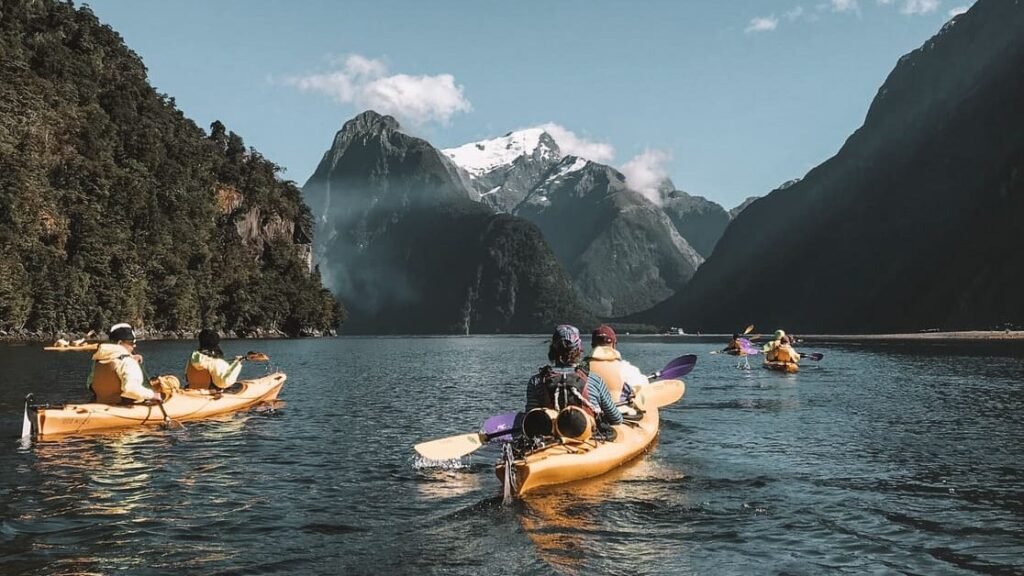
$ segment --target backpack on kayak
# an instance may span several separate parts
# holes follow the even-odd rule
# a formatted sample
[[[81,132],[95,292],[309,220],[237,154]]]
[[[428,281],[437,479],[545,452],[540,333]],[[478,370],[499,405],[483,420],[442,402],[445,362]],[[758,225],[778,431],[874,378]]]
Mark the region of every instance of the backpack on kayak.
[[[559,411],[569,406],[576,406],[584,409],[593,416],[593,409],[590,402],[586,385],[589,375],[585,372],[579,369],[569,372],[557,372],[548,365],[540,369],[543,388],[546,393],[544,407]]]

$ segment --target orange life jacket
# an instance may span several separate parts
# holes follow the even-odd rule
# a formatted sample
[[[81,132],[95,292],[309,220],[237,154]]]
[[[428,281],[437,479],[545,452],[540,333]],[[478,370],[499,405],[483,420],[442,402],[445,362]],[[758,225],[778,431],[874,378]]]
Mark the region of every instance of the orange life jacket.
[[[112,362],[95,362],[90,387],[96,398],[95,402],[106,404],[116,405],[121,403],[122,384]]]
[[[781,344],[771,349],[769,354],[766,355],[766,359],[769,361],[793,363],[798,362],[799,356],[791,346]]]
[[[213,383],[212,374],[206,369],[189,361],[187,365],[186,370],[186,376],[187,388],[192,390],[201,389],[208,389],[212,387]]]

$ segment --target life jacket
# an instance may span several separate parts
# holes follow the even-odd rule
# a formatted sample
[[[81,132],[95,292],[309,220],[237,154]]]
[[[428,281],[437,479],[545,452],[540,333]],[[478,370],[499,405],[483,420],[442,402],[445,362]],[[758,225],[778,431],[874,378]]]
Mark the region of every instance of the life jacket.
[[[766,356],[767,361],[794,363],[798,362],[799,356],[790,345],[781,344],[772,348]]]
[[[594,373],[603,380],[613,400],[619,400],[624,384],[622,376],[621,355],[614,349],[603,347],[598,347],[592,352],[592,356],[587,359],[587,371]]]
[[[208,389],[212,387],[213,383],[212,375],[208,370],[201,366],[189,361],[186,367],[186,378],[187,388],[191,390],[204,389]]]
[[[115,405],[122,403],[121,393],[122,391],[122,385],[121,380],[116,371],[113,362],[104,362],[96,361],[94,365],[90,387],[95,396],[95,401],[99,403]]]
[[[557,411],[568,406],[577,406],[582,408],[592,416],[595,414],[589,398],[586,384],[589,377],[588,373],[578,368],[571,372],[557,372],[549,366],[545,366],[539,373],[542,379],[542,384],[546,392],[544,407],[553,409]]]

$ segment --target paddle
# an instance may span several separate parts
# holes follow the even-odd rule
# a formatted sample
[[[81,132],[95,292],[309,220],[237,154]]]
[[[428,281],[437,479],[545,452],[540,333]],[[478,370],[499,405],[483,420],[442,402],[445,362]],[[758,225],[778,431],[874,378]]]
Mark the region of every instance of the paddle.
[[[823,359],[824,355],[821,353],[815,352],[810,353],[799,353],[800,359],[809,359],[815,361],[819,361]]]
[[[421,443],[414,446],[415,451],[425,458],[432,460],[450,460],[460,458],[475,451],[491,440],[509,435],[514,425],[516,412],[509,412],[492,417],[485,421],[482,432],[462,434]],[[648,380],[662,379],[663,381],[642,388],[638,404],[642,403],[641,407],[659,407],[677,401],[686,389],[678,379],[692,371],[697,361],[697,355],[689,354],[674,358],[661,370],[649,375]],[[503,427],[511,421],[513,426]]]

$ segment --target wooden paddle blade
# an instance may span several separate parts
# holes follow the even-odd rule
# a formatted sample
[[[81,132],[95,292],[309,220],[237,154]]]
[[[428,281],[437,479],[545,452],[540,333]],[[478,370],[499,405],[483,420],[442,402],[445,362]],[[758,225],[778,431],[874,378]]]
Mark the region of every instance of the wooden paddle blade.
[[[754,329],[754,325],[752,324],[746,327],[743,333],[744,335],[747,334],[751,333]]]
[[[425,458],[432,460],[448,460],[460,458],[477,450],[486,443],[486,436],[479,433],[470,433],[424,442],[414,446],[415,451]]]
[[[262,362],[266,362],[270,360],[267,354],[259,352],[251,351],[245,354],[245,359],[249,361]]]
[[[664,380],[643,385],[640,389],[635,402],[640,409],[659,408],[676,402],[685,394],[685,383],[681,380]]]

